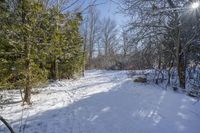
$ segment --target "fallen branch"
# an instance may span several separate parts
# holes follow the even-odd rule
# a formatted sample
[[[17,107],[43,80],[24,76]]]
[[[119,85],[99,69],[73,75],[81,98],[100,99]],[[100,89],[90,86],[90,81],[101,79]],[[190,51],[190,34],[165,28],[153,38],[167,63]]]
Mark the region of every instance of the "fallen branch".
[[[10,131],[11,133],[15,133],[13,129],[12,128],[2,116],[0,116],[0,121],[2,121]]]

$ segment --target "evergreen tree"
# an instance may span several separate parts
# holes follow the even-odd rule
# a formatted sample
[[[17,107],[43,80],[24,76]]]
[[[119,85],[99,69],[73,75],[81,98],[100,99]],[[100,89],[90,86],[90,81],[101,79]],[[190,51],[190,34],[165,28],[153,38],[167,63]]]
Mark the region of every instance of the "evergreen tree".
[[[21,0],[16,7],[15,11],[9,13],[7,20],[8,20],[7,26],[4,33],[6,42],[2,43],[2,53],[6,52],[5,56],[1,56],[5,63],[1,62],[1,66],[3,67],[5,71],[2,75],[5,78],[2,78],[4,82],[2,85],[6,88],[13,88],[17,89],[20,88],[24,88],[24,102],[30,103],[32,86],[36,85],[44,79],[45,79],[45,72],[41,71],[41,70],[37,61],[38,57],[37,52],[37,48],[39,44],[37,34],[40,30],[38,27],[39,14],[42,10],[42,5],[33,1],[27,0]]]
[[[55,80],[62,78],[72,78],[76,73],[81,72],[82,64],[82,38],[80,34],[79,30],[81,19],[81,15],[69,13],[65,14],[60,12],[57,8],[53,8],[45,9],[42,3],[37,1],[27,0],[20,0],[11,8],[6,1],[1,1],[0,4],[0,29],[0,76],[0,89],[24,89],[24,93],[23,102],[26,102],[27,104],[31,104],[31,92],[32,88],[43,83],[47,81],[47,78]]]

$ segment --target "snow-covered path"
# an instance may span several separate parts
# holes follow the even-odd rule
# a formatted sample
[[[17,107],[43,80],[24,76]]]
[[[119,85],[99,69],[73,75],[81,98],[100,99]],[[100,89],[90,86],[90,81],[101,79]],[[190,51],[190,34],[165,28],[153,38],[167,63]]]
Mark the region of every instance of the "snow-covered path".
[[[23,107],[18,103],[7,106],[0,110],[0,114],[10,121],[16,132],[33,133],[162,133],[200,133],[200,103],[193,104],[195,100],[185,95],[163,90],[157,86],[153,85],[135,83],[127,77],[125,71],[88,71],[85,77],[78,80],[66,81],[58,82],[42,89],[41,93],[37,94],[33,96],[33,105],[30,107]],[[5,132],[4,127],[0,124],[0,132]],[[26,125],[20,128],[20,125]]]

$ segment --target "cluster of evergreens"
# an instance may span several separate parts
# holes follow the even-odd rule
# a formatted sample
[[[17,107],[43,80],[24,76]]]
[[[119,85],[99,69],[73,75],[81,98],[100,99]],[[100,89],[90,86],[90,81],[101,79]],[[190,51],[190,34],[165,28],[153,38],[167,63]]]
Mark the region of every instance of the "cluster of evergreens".
[[[82,48],[82,38],[79,31],[80,24],[82,19],[80,13],[62,13],[57,6],[51,7],[46,7],[41,2],[33,0],[18,0],[14,1],[2,0],[0,2],[0,89],[24,89],[24,102],[30,104],[31,94],[31,89],[36,86],[49,80],[55,80],[63,78],[71,78],[76,73],[82,72],[81,71],[83,59]]]

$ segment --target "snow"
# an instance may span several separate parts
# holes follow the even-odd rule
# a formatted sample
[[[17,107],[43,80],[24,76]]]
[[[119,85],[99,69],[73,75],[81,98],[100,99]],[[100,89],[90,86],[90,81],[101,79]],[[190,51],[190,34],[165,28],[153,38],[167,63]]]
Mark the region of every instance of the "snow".
[[[128,77],[126,71],[114,71],[92,70],[86,72],[85,77],[75,80],[68,80],[58,81],[43,88],[40,88],[40,93],[32,96],[33,106],[21,106],[21,103],[15,102],[13,104],[5,105],[0,110],[0,115],[7,119],[17,133],[21,132],[28,133],[162,133],[199,133],[200,129],[200,103],[196,102],[196,100],[183,94],[173,92],[164,90],[158,86],[151,84],[134,83],[132,79]],[[18,91],[14,91],[14,100],[17,101],[20,99],[20,95]],[[8,133],[7,129],[0,123],[0,132],[4,133]],[[11,95],[13,91],[9,92],[0,92],[3,93],[7,93]]]

